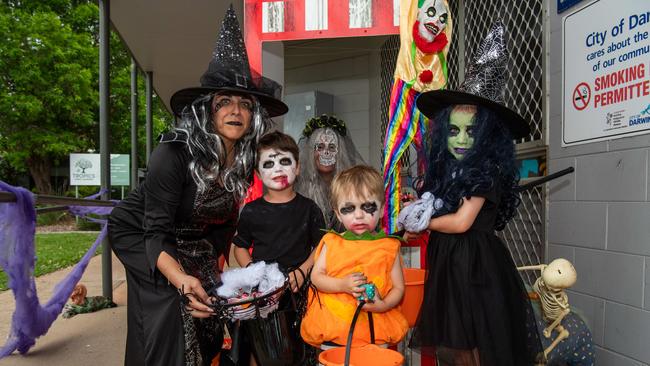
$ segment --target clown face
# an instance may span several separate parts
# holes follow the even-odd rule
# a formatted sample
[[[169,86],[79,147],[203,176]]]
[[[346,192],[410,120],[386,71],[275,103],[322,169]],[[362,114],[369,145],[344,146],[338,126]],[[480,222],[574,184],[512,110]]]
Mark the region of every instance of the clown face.
[[[422,38],[428,42],[433,42],[436,36],[443,32],[447,24],[448,16],[448,10],[443,0],[424,0],[418,10],[418,33]]]
[[[450,153],[458,160],[462,160],[474,144],[475,121],[476,109],[475,107],[467,106],[461,106],[453,109],[450,115],[447,146]]]
[[[383,214],[382,204],[376,199],[363,199],[353,194],[349,194],[338,202],[336,209],[336,216],[346,229],[358,235],[368,232],[373,232],[376,228]]]
[[[258,167],[258,172],[260,173],[264,186],[271,190],[281,191],[293,185],[298,173],[298,165],[293,155],[289,152],[273,149],[265,149],[261,151]]]
[[[317,165],[318,166],[334,168],[336,161],[339,146],[338,139],[336,134],[332,129],[324,128],[315,132],[316,135],[314,141],[314,153]]]

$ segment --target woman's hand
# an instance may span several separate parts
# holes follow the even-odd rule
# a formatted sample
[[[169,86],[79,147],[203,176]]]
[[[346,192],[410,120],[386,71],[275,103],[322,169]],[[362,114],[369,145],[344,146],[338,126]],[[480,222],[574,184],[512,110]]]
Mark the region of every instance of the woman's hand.
[[[187,311],[194,317],[199,318],[206,318],[214,315],[214,310],[206,304],[212,304],[213,302],[203,288],[200,281],[196,278],[192,276],[184,274],[177,279],[177,283],[174,284],[183,294],[187,298],[188,302],[185,306]]]
[[[350,294],[356,298],[365,295],[365,289],[361,286],[367,283],[367,278],[364,274],[359,272],[354,272],[341,279],[341,287],[340,292],[344,292]]]
[[[173,286],[188,300],[186,304],[186,309],[193,317],[206,318],[214,314],[214,311],[206,304],[212,304],[212,300],[208,296],[198,279],[185,273],[181,265],[174,258],[164,251],[162,251],[159,256],[157,263],[157,267]]]

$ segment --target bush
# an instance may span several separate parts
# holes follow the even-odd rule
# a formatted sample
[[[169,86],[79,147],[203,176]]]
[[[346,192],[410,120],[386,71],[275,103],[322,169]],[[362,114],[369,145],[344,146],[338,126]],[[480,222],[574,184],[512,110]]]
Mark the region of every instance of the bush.
[[[37,215],[37,220],[36,222],[37,226],[47,226],[59,224],[69,222],[71,218],[67,211],[61,211],[59,212],[50,212]]]
[[[100,231],[101,229],[101,225],[97,223],[93,222],[83,219],[80,218],[77,223],[76,227],[78,231]]]

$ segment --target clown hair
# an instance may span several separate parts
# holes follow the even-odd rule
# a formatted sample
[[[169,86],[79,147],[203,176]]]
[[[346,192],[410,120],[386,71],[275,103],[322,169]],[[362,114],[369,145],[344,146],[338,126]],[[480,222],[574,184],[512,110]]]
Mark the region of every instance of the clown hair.
[[[212,103],[213,98],[220,93],[213,93],[196,99],[182,111],[175,130],[187,134],[188,138],[187,145],[192,159],[190,163],[190,172],[199,192],[203,192],[215,181],[222,182],[225,189],[235,194],[237,198],[244,198],[249,187],[256,158],[256,147],[260,138],[269,128],[272,122],[265,110],[256,98],[249,96],[254,102],[253,115],[249,129],[235,144],[233,148],[234,158],[231,166],[226,168],[226,158],[227,153],[222,138],[216,131],[213,120]]]
[[[448,150],[447,143],[449,127],[449,120],[453,105],[439,112],[433,120],[433,130],[430,143],[431,149],[428,158],[428,168],[422,192],[428,191],[444,201],[445,205],[435,216],[457,211],[464,198],[482,194],[495,189],[500,193],[497,216],[494,227],[495,230],[502,230],[510,219],[514,216],[521,199],[516,191],[519,180],[519,173],[515,163],[514,145],[509,131],[505,128],[496,115],[486,108],[478,107],[475,117],[475,133],[474,144],[461,161],[456,160]]]
[[[362,158],[356,149],[353,142],[348,134],[342,136],[334,130],[329,128],[320,128],[311,133],[309,137],[304,136],[299,140],[300,158],[300,174],[296,181],[295,190],[302,195],[311,199],[318,205],[322,212],[329,227],[331,223],[327,222],[328,215],[333,210],[330,201],[330,189],[329,185],[320,175],[317,169],[314,158],[314,152],[317,138],[328,129],[334,132],[337,138],[339,147],[337,152],[335,169],[333,176],[353,166],[360,164],[365,164]]]

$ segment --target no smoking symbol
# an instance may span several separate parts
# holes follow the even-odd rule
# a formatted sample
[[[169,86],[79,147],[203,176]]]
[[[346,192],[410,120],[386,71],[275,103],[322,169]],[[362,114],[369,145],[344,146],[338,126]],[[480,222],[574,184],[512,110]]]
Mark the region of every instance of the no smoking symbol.
[[[580,111],[585,109],[588,105],[590,100],[591,95],[591,91],[589,85],[583,81],[582,83],[578,84],[574,90],[572,100],[574,108]]]

